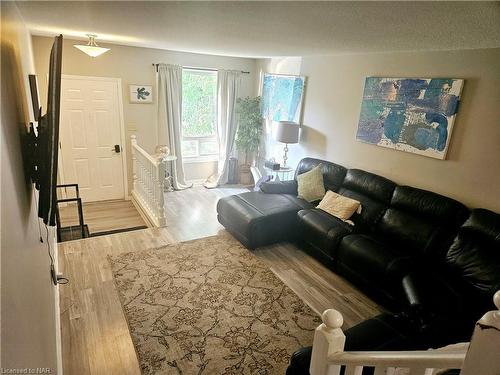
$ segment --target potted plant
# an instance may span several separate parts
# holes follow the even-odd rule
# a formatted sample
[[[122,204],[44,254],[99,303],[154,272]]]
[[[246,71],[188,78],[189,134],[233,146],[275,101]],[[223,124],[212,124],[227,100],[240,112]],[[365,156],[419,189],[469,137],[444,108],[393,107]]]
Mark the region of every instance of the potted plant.
[[[260,105],[261,101],[260,97],[252,98],[248,97],[237,99],[237,105],[236,112],[238,116],[238,128],[236,138],[236,146],[238,151],[245,153],[245,159],[244,164],[240,166],[240,177],[241,183],[246,185],[251,184],[250,162],[253,162],[259,147],[263,130],[262,118]]]

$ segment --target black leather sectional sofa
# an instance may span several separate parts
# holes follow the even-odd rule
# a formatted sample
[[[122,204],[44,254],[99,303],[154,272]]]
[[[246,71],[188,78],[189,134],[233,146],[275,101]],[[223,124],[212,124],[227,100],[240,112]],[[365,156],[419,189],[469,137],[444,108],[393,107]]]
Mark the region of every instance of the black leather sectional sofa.
[[[223,198],[217,204],[218,220],[231,233],[250,249],[282,241],[293,241],[334,271],[343,276],[384,306],[389,312],[368,320],[346,331],[346,350],[402,350],[423,349],[469,340],[475,323],[483,313],[494,308],[491,297],[500,287],[500,215],[485,209],[470,210],[458,201],[432,192],[397,184],[383,177],[359,169],[351,169],[323,160],[305,158],[298,165],[296,177],[321,163],[325,188],[360,201],[363,209],[351,218],[354,226],[336,218],[297,197],[297,180],[265,183],[259,192],[250,192]],[[307,374],[310,358],[310,348],[302,348],[293,355],[287,374]]]

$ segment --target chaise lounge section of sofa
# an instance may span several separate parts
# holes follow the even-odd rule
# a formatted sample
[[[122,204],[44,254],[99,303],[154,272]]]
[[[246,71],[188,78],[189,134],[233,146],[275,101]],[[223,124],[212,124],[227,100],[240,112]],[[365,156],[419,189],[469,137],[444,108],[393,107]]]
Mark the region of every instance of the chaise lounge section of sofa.
[[[218,201],[217,207],[218,219],[220,223],[242,243],[247,247],[251,249],[277,242],[286,241],[294,241],[296,238],[296,216],[298,211],[302,209],[315,207],[312,204],[291,194],[267,194],[260,192],[248,192],[223,198]]]

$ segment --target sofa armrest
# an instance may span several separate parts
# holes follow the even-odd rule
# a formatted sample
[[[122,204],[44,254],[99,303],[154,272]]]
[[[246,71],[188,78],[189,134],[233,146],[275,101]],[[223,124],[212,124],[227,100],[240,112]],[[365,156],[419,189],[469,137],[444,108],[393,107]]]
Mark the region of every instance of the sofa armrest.
[[[438,275],[429,272],[425,273],[419,272],[412,272],[402,279],[402,283],[403,293],[406,301],[411,309],[420,311],[428,315],[440,315],[444,313],[458,313],[463,310],[462,301],[459,294],[451,285]]]
[[[268,194],[286,194],[297,195],[297,182],[294,180],[290,180],[288,181],[266,182],[261,185],[261,191]]]
[[[403,287],[409,305],[405,312],[419,329],[423,336],[431,348],[468,340],[476,322],[479,317],[471,315],[469,307],[472,302],[464,297],[448,280],[436,273],[424,272],[410,274],[403,279]]]

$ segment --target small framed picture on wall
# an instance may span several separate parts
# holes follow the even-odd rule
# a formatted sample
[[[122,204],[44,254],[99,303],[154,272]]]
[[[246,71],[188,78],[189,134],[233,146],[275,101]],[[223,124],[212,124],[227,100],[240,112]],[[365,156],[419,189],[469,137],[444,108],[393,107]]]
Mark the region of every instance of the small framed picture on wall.
[[[130,103],[153,103],[153,94],[151,85],[144,85],[131,84],[129,87],[129,91]]]

